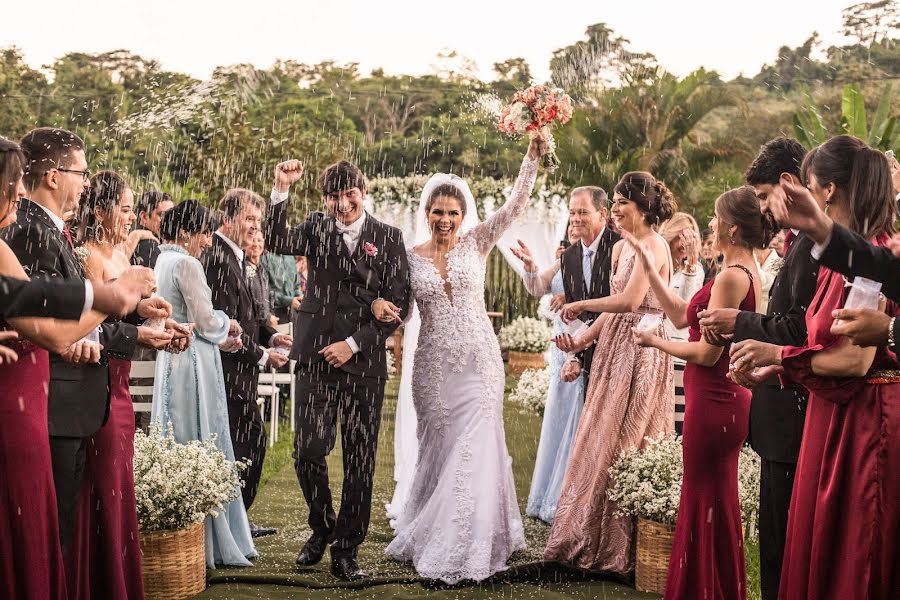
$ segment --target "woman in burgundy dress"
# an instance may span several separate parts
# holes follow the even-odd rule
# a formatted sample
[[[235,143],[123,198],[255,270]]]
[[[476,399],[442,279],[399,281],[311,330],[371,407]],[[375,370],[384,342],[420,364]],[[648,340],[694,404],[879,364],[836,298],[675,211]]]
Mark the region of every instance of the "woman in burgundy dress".
[[[79,321],[64,322],[43,318],[15,318],[6,323],[0,321],[0,330],[10,326],[28,339],[16,340],[6,332],[3,337],[18,354],[18,362],[2,361],[0,367],[0,516],[0,597],[38,600],[66,598],[66,583],[59,538],[56,498],[50,455],[47,408],[47,392],[49,381],[48,349],[60,353],[99,324],[101,316],[89,313]],[[25,158],[17,145],[0,137],[0,230],[16,222],[16,205],[25,192],[21,179]],[[5,241],[0,241],[0,274],[23,279],[29,278]]]
[[[807,315],[808,341],[804,348],[781,347],[750,340],[736,346],[731,359],[740,371],[780,364],[786,377],[807,387],[810,393],[789,518],[779,597],[791,600],[861,598],[877,600],[900,597],[900,575],[897,568],[900,555],[900,447],[900,379],[897,356],[884,347],[859,347],[831,333],[832,310],[843,307],[848,292],[844,276],[820,266],[816,293]],[[837,136],[809,153],[803,163],[802,174],[813,198],[834,221],[881,245],[886,243],[897,217],[888,163],[884,155],[851,136]],[[888,301],[885,311],[894,316],[900,314],[897,304]],[[808,193],[796,189],[791,194]]]
[[[672,341],[641,331],[634,331],[636,344],[658,348],[688,362],[684,371],[685,409],[683,432],[683,476],[681,496],[665,594],[666,599],[742,599],[746,597],[746,580],[741,519],[737,481],[738,459],[749,428],[750,392],[728,379],[729,361],[727,344],[701,335],[697,313],[708,308],[732,308],[753,312],[758,304],[761,287],[752,249],[766,246],[774,233],[774,223],[762,217],[753,190],[745,187],[728,191],[717,199],[712,227],[718,249],[724,256],[722,270],[687,303],[670,292],[662,280],[651,274],[651,283],[674,327],[689,326],[689,341]]]

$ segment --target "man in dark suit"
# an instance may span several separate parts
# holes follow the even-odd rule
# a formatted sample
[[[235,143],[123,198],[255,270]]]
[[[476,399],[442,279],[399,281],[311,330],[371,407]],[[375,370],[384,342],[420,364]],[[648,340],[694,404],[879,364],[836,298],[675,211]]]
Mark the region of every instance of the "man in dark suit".
[[[407,312],[409,297],[407,254],[400,231],[381,223],[363,210],[366,187],[362,171],[345,160],[325,169],[318,181],[328,213],[312,213],[302,225],[288,229],[286,199],[290,185],[302,177],[302,165],[296,160],[278,164],[266,228],[266,244],[271,252],[307,256],[308,263],[307,289],[294,322],[295,339],[290,357],[297,361],[296,393],[298,402],[295,442],[295,465],[301,489],[309,507],[309,524],[314,533],[298,554],[297,564],[311,565],[320,561],[330,541],[332,560],[331,571],[338,578],[353,580],[367,576],[356,562],[357,547],[363,542],[369,525],[375,458],[386,377],[386,341],[399,324],[377,321],[371,311],[372,302],[381,297]],[[344,464],[344,475],[340,515],[334,513],[325,458],[335,443],[338,414],[341,422]]]
[[[621,237],[608,226],[608,195],[601,187],[584,186],[571,190],[569,206],[569,226],[574,236],[580,237],[580,242],[574,244],[565,250],[560,260],[566,303],[588,299],[605,297],[610,294],[610,281],[612,248]],[[594,349],[592,346],[572,357],[563,369],[562,376],[565,381],[573,381],[583,368],[589,378]],[[580,318],[588,323],[594,320],[598,315],[594,313],[583,313]]]
[[[234,341],[234,351],[221,350],[231,434],[236,459],[252,461],[249,469],[244,472],[245,485],[242,491],[245,508],[249,511],[256,496],[266,452],[266,432],[257,404],[257,386],[260,368],[282,366],[289,359],[276,348],[290,348],[292,339],[288,335],[280,334],[259,319],[248,285],[244,249],[259,230],[264,202],[258,194],[246,189],[235,188],[226,192],[219,204],[221,224],[213,236],[212,244],[201,257],[212,294],[213,308],[226,312],[229,318],[239,322],[243,331],[239,342]],[[275,529],[257,526],[251,522],[251,533],[255,537],[277,533]],[[259,344],[270,346],[271,350],[264,350]]]
[[[108,355],[129,360],[137,342],[158,343],[160,347],[172,341],[172,334],[119,322],[101,324],[97,341],[83,340],[63,355],[50,353],[50,380],[48,392],[48,416],[51,454],[59,515],[61,545],[66,557],[73,530],[86,451],[85,440],[101,427],[108,413],[109,393]],[[88,186],[88,174],[83,141],[75,134],[62,129],[39,128],[27,133],[20,144],[27,158],[23,180],[30,199],[21,200],[15,223],[4,230],[3,237],[29,276],[68,279],[82,279],[81,265],[75,255],[70,233],[62,218],[63,214],[77,208],[81,194]],[[144,318],[169,316],[166,312],[160,313],[153,302],[143,301],[137,312]],[[72,357],[79,361],[85,360],[92,364],[72,364]],[[96,320],[99,324],[106,315],[96,314]]]
[[[761,459],[760,505],[759,524],[762,598],[775,600],[778,593],[787,522],[797,459],[802,438],[806,409],[806,393],[800,386],[783,386],[775,376],[754,388],[751,402],[749,442]],[[711,343],[721,343],[721,336],[733,334],[734,343],[751,339],[782,345],[803,346],[807,336],[805,315],[816,289],[818,266],[809,254],[814,242],[805,235],[796,236],[790,231],[787,236],[793,240],[770,291],[767,315],[733,309],[715,309],[699,313],[701,327]],[[766,143],[746,173],[747,183],[754,187],[763,213],[769,213],[768,200],[783,181],[799,183],[800,167],[806,151],[797,141],[786,138],[777,138]]]
[[[146,191],[140,197],[137,207],[139,228],[151,232],[155,238],[143,239],[139,241],[130,259],[131,264],[154,268],[159,252],[159,231],[162,215],[175,206],[171,197],[168,193],[156,191]]]

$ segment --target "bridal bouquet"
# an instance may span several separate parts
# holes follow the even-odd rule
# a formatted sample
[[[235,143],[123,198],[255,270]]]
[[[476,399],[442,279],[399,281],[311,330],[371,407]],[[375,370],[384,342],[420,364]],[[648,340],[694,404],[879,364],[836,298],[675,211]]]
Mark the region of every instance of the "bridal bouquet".
[[[559,167],[559,160],[555,152],[555,143],[549,126],[554,123],[565,124],[571,119],[573,112],[572,100],[562,89],[549,87],[539,84],[516,92],[511,101],[501,112],[498,124],[498,130],[517,137],[527,133],[532,136],[541,135],[547,141],[547,149],[541,158],[542,166],[551,173]]]
[[[216,447],[214,439],[180,444],[175,441],[171,423],[162,437],[159,425],[151,425],[149,435],[137,430],[134,437],[134,479],[138,518],[140,530],[146,532],[183,529],[203,521],[207,515],[215,515],[229,502],[239,497],[241,484],[239,473],[247,467],[244,462],[228,462],[223,452]]]

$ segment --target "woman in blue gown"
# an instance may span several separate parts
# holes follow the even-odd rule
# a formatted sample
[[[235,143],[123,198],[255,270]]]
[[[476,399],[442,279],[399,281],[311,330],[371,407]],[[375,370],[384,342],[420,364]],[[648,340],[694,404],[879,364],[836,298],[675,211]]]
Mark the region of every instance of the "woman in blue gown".
[[[178,355],[162,351],[157,355],[151,419],[165,427],[171,423],[176,441],[186,443],[195,440],[207,440],[215,434],[215,443],[230,462],[235,460],[230,434],[220,350],[236,350],[236,338],[240,333],[240,326],[223,312],[213,308],[204,270],[198,258],[210,244],[212,227],[210,211],[194,200],[186,200],[163,215],[160,233],[164,241],[155,268],[158,293],[172,305],[172,320],[194,323],[194,339],[188,350]],[[236,497],[215,517],[207,516],[205,531],[206,562],[209,569],[218,565],[237,566],[251,566],[250,560],[257,555],[251,536],[247,515],[239,491]]]
[[[552,523],[584,402],[584,378],[583,373],[573,382],[563,382],[560,376],[562,368],[568,358],[566,353],[551,345],[549,352],[550,380],[545,406],[542,428],[526,511],[528,516]],[[544,316],[552,316],[554,337],[567,330],[557,311],[565,302],[559,256],[564,248],[560,245],[554,266],[540,273],[526,246],[520,242],[520,248],[513,248],[514,253],[524,262],[526,273],[524,281],[529,293],[538,297],[550,293],[549,314]],[[569,233],[569,243],[579,242]]]

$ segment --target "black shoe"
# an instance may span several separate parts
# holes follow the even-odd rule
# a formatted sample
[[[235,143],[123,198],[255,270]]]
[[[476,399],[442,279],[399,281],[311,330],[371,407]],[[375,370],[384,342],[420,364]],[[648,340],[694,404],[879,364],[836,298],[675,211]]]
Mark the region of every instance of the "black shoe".
[[[309,566],[314,565],[320,562],[324,554],[326,548],[329,542],[327,538],[314,532],[300,551],[296,560],[296,564],[303,566]]]
[[[354,557],[340,557],[338,558],[332,557],[331,570],[332,575],[340,579],[348,581],[356,581],[368,577],[368,574],[360,568]]]
[[[250,527],[251,537],[256,538],[271,535],[277,534],[277,529],[270,527],[260,527],[250,521],[249,525]]]

